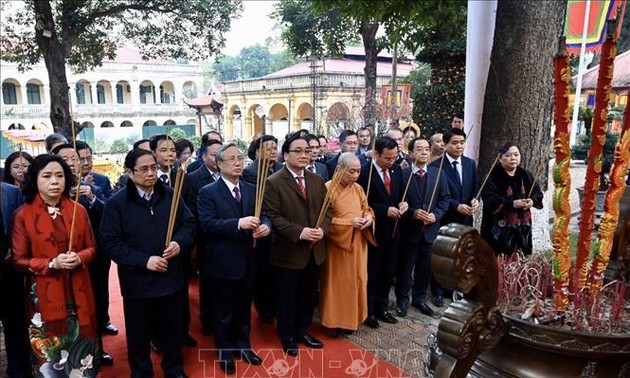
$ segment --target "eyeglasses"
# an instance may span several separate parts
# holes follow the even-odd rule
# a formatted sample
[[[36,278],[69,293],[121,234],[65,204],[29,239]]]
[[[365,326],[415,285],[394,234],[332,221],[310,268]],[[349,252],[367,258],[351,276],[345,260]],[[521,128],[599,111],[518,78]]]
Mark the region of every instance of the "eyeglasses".
[[[159,167],[156,163],[156,165],[147,166],[143,166],[139,168],[135,169],[134,167],[133,171],[141,172],[140,173],[144,175],[145,175],[150,172],[149,171],[153,172],[157,172],[159,168]]]
[[[234,164],[236,161],[241,162],[242,162],[246,159],[242,156],[230,156],[232,157],[228,157],[221,160],[224,162],[228,162],[226,163]]]
[[[298,154],[296,155],[310,154],[312,151],[312,149],[308,148],[306,149],[302,149],[288,150],[288,152]]]

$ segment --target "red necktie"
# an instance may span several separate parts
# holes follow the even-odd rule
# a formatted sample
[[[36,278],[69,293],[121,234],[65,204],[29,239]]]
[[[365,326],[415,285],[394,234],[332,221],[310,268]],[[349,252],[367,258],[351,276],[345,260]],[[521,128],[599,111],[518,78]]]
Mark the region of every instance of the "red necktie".
[[[240,203],[241,201],[241,197],[239,188],[236,185],[233,190],[234,194],[234,199],[235,197],[236,202]]]
[[[298,186],[303,198],[306,199],[307,197],[307,193],[306,188],[304,184],[304,178],[301,176],[297,176],[296,178],[298,182]]]
[[[387,192],[388,196],[391,196],[391,180],[387,169],[384,169],[382,170],[383,174],[383,182]]]

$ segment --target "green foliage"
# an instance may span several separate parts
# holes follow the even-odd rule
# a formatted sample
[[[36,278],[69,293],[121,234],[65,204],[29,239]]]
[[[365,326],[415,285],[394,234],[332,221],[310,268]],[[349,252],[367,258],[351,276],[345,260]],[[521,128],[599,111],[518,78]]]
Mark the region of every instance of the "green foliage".
[[[104,140],[100,138],[96,138],[95,141],[93,148],[95,153],[101,153],[108,152],[110,149],[110,145]]]
[[[168,135],[174,140],[182,139],[186,139],[187,137],[186,132],[183,130],[178,128],[174,128],[169,131]]]
[[[225,56],[217,60],[211,67],[211,72],[218,81],[223,82],[241,79],[245,79],[261,77],[294,64],[299,60],[286,50],[277,54],[272,54],[267,46],[257,44],[242,49],[237,57]]]
[[[415,98],[430,84],[431,66],[425,63],[420,63],[413,68],[409,75],[399,81],[402,84],[407,83],[411,84],[411,97]]]
[[[231,140],[230,139],[229,143],[234,143],[239,149],[243,154],[247,155],[248,145],[248,143],[247,142],[243,140],[238,138],[235,138]]]
[[[122,154],[128,152],[130,148],[129,149],[129,144],[123,139],[117,139],[112,142],[109,152],[115,154]]]
[[[454,115],[463,111],[464,107],[465,67],[462,66],[458,67],[451,67],[432,70],[432,78],[430,84],[422,88],[413,95],[414,102],[413,113],[413,119],[419,124],[425,136],[429,136],[437,132],[441,132],[450,126],[450,123]]]
[[[195,150],[199,148],[201,145],[201,137],[197,135],[192,135],[187,137],[187,138],[193,145]]]
[[[603,157],[602,170],[600,176],[600,187],[605,189],[608,186],[610,178],[610,172],[614,159],[615,148],[619,138],[619,134],[610,132],[606,132],[606,139],[603,148]],[[583,160],[588,164],[588,154],[590,147],[592,138],[590,133],[581,137],[578,142],[573,146],[571,148],[572,159]]]
[[[272,17],[279,21],[283,29],[281,37],[290,51],[297,56],[308,57],[338,56],[342,54],[345,48],[345,41],[352,38],[356,37],[357,25],[350,18],[342,16],[339,10],[334,5],[324,11],[315,9],[315,2],[310,0],[282,0],[275,5]]]
[[[113,59],[118,46],[123,42],[136,44],[146,58],[153,57],[202,60],[224,47],[224,33],[229,31],[231,20],[242,9],[240,0],[218,0],[196,1],[164,0],[43,0],[50,3],[56,27],[54,35],[62,44],[63,50],[56,53],[65,54],[65,59],[75,72],[82,72],[100,65],[104,58]],[[18,5],[5,7],[4,12],[6,19],[2,26],[2,42],[1,51],[3,60],[18,63],[21,69],[25,69],[40,61],[43,55],[35,40],[35,33],[43,27],[34,22],[38,19],[34,9],[34,0],[27,0],[25,8]]]

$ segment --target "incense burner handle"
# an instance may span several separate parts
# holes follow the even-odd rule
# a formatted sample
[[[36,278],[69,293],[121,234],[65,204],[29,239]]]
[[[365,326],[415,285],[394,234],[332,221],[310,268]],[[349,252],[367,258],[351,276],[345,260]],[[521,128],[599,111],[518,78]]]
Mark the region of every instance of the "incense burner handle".
[[[432,248],[432,268],[435,279],[441,284],[451,289],[464,293],[464,298],[452,303],[446,310],[439,323],[436,342],[430,345],[430,355],[427,362],[429,371],[436,377],[465,377],[479,354],[495,347],[508,328],[496,306],[498,286],[498,276],[497,263],[494,250],[483,240],[475,229],[461,224],[452,223],[441,228]]]

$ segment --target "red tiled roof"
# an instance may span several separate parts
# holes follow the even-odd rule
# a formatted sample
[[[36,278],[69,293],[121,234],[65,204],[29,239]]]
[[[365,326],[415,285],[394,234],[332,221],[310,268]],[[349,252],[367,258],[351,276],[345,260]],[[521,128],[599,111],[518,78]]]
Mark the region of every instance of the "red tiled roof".
[[[612,88],[630,88],[630,50],[616,56],[614,63],[614,71],[612,83]],[[582,89],[596,89],[599,72],[599,65],[598,65],[586,70],[583,76]],[[573,77],[574,83],[577,81],[577,75]]]
[[[155,59],[151,58],[147,60],[144,60],[140,51],[131,48],[125,47],[119,47],[117,50],[115,59],[112,61],[123,63],[140,63],[163,64],[174,64],[174,62],[166,60],[159,59]]]
[[[356,74],[364,74],[365,61],[340,58],[334,59],[335,58],[317,62],[319,72],[328,72]],[[311,61],[305,61],[264,76],[264,78],[271,78],[305,74],[311,73]],[[377,75],[387,76],[392,74],[392,62],[377,62]],[[397,67],[397,75],[401,77],[408,75],[413,68],[413,65],[405,63],[399,63]]]
[[[221,99],[220,96],[214,95],[206,95],[208,96],[204,96],[193,99],[187,100],[189,99],[184,99],[184,102],[190,106],[210,106],[213,101],[219,104],[223,104]]]

